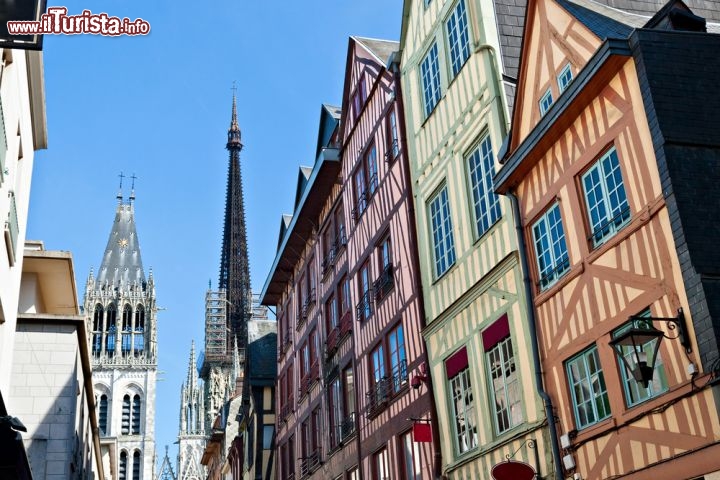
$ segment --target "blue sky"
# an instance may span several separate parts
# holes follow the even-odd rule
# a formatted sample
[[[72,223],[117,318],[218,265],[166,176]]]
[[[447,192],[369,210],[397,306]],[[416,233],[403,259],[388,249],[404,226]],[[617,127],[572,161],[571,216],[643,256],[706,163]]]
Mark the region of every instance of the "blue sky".
[[[395,40],[399,38],[402,2],[398,0],[308,0],[301,2],[253,1],[112,0],[104,2],[68,0],[61,4],[48,0],[48,6],[67,6],[69,14],[80,14],[84,8],[114,16],[145,19],[152,27],[148,36],[110,38],[90,35],[46,36],[44,46],[45,78],[49,148],[36,154],[27,238],[43,240],[47,249],[72,251],[80,302],[90,267],[98,269],[114,217],[120,172],[136,175],[136,221],[145,269],[153,268],[159,306],[166,308],[159,313],[159,371],[156,430],[157,453],[161,460],[165,445],[169,445],[173,462],[178,428],[180,386],[186,376],[191,339],[203,344],[204,296],[210,279],[217,286],[228,156],[225,146],[231,111],[232,83],[236,80],[239,122],[245,147],[241,154],[253,290],[261,290],[275,254],[281,213],[291,213],[299,164],[312,165],[321,103],[340,104],[349,34]],[[124,193],[130,194],[126,178]]]

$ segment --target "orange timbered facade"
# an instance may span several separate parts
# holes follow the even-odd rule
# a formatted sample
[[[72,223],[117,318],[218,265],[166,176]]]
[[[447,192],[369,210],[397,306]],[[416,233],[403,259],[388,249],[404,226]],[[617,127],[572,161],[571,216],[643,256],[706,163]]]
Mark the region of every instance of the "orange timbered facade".
[[[652,56],[663,44],[682,45],[684,32],[652,30],[690,12],[680,1],[666,6],[653,19],[627,14],[586,1],[538,0],[529,2],[513,124],[504,166],[496,178],[499,191],[517,198],[533,294],[545,386],[555,405],[566,473],[575,473],[584,479],[633,478],[697,478],[720,470],[720,425],[713,388],[714,369],[701,358],[693,305],[689,298],[671,195],[666,187],[663,163],[664,151],[652,114],[649,75]],[[611,342],[640,321],[644,329],[651,325],[665,333],[665,339],[648,341],[641,346],[653,368],[649,384],[636,380]],[[684,311],[688,343],[682,346],[675,323],[655,320],[629,321],[629,317],[676,318]],[[694,31],[690,41],[702,41],[712,35]],[[621,350],[627,360],[632,356],[628,350]]]

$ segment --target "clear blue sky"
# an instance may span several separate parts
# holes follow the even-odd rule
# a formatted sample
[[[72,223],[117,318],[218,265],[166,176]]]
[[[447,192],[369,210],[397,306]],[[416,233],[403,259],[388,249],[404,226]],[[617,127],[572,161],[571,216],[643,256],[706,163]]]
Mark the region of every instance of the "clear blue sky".
[[[136,175],[136,221],[145,269],[153,268],[159,306],[167,309],[159,313],[159,379],[157,396],[156,443],[160,461],[166,444],[171,446],[171,460],[175,461],[180,388],[186,374],[191,340],[203,345],[204,297],[210,279],[217,286],[228,156],[225,146],[231,111],[232,81],[237,81],[238,113],[245,148],[241,154],[245,195],[252,284],[255,291],[261,290],[275,254],[281,213],[291,213],[299,164],[312,165],[321,103],[340,104],[349,35],[399,40],[402,1],[398,0],[308,0],[300,2],[259,1],[115,0],[100,2],[69,0],[59,4],[48,0],[48,6],[67,6],[69,14],[79,14],[84,9],[132,19],[141,17],[152,24],[149,36],[111,38],[87,35],[45,37],[44,52],[49,148],[36,154],[27,238],[43,240],[47,249],[72,251],[80,302],[90,267],[98,269],[114,217],[120,171]]]

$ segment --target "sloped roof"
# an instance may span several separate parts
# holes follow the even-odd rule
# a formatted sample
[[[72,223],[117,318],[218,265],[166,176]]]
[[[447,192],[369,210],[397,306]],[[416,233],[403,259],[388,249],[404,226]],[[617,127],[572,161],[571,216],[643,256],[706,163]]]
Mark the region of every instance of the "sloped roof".
[[[251,320],[248,324],[248,338],[249,342],[248,349],[248,357],[249,377],[251,384],[254,379],[274,379],[276,375],[277,359],[276,360],[277,342],[277,322],[270,320]]]
[[[627,38],[634,28],[641,28],[647,23],[650,17],[626,12],[607,6],[591,0],[557,0],[557,3],[565,9],[602,40],[609,38]]]
[[[383,65],[387,65],[389,59],[392,53],[399,49],[399,42],[386,40],[366,38],[364,37],[352,36],[356,41],[361,44],[380,61]]]
[[[97,282],[101,285],[106,283],[117,286],[121,285],[126,286],[134,284],[142,285],[146,282],[143,269],[139,242],[137,236],[134,215],[134,202],[125,203],[121,200],[117,207],[115,218],[97,277]]]

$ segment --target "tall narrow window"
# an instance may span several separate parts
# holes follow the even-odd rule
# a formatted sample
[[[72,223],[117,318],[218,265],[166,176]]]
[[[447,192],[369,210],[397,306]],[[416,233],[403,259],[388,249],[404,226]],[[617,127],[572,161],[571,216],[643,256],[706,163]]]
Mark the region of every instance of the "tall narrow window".
[[[135,318],[134,337],[133,341],[135,355],[141,355],[144,351],[145,320],[145,311],[143,305],[136,305]]]
[[[352,367],[348,367],[343,372],[343,399],[344,419],[342,427],[343,429],[342,435],[344,439],[355,430],[355,415],[356,409],[355,394],[354,375]]]
[[[338,319],[337,300],[335,296],[332,294],[326,303],[325,311],[326,317],[326,326],[328,334],[334,330],[338,325]]]
[[[390,475],[388,453],[386,448],[383,448],[373,455],[374,462],[374,474],[373,476],[375,480],[390,480]]]
[[[592,346],[566,363],[566,367],[577,428],[582,429],[611,416],[608,394],[596,345]]]
[[[494,416],[496,433],[501,434],[522,422],[522,418],[520,386],[509,329],[508,315],[504,315],[484,331],[482,335],[484,348],[486,352],[487,367],[490,374]]]
[[[383,299],[392,289],[394,285],[391,240],[388,233],[380,242],[377,248],[379,267],[379,274],[374,283],[375,297],[378,300]]]
[[[371,196],[375,192],[378,186],[378,174],[377,155],[377,151],[375,145],[373,145],[368,152],[365,157],[365,166],[367,173],[367,181],[368,189]]]
[[[132,434],[136,435],[140,434],[141,412],[141,401],[140,396],[136,394],[133,398],[132,413]]]
[[[655,339],[642,344],[642,350],[646,353],[648,365],[655,363],[652,380],[648,384],[647,388],[638,382],[633,375],[628,374],[627,370],[619,357],[618,360],[619,368],[622,378],[622,383],[624,387],[626,403],[628,407],[636,405],[661,394],[668,389],[667,377],[661,356],[658,350],[657,359],[652,358],[655,351],[655,343],[659,340]],[[612,332],[612,337],[617,337],[632,327],[640,329],[648,329],[653,327],[650,320],[636,319],[625,324]],[[619,347],[623,349],[623,356],[630,365],[634,364],[633,348],[629,347]],[[640,317],[650,317],[651,313],[648,308],[637,316]]]
[[[102,305],[98,304],[95,307],[93,318],[93,325],[92,348],[93,353],[95,356],[99,356],[102,350],[103,322],[104,311]]]
[[[334,214],[335,242],[335,254],[339,253],[340,251],[347,243],[345,225],[345,220],[343,206],[341,202],[336,209]]]
[[[123,398],[122,408],[121,425],[121,434],[126,435],[130,433],[131,407],[130,403],[131,401],[130,396],[126,394]]]
[[[112,304],[108,306],[106,314],[106,341],[105,350],[109,355],[113,355],[115,351],[116,334],[117,330],[116,324],[117,318],[117,313],[116,306]]]
[[[367,183],[366,185],[365,174],[363,168],[359,167],[354,174],[355,198],[355,220],[357,220],[364,212],[367,207],[368,199],[368,195],[366,190]]]
[[[372,313],[371,282],[369,261],[366,260],[361,267],[359,272],[358,283],[360,299],[357,309],[357,314],[358,320],[363,321],[369,318]]]
[[[421,462],[421,450],[419,447],[419,443],[414,441],[412,431],[409,431],[401,436],[400,440],[401,444],[401,453],[403,472],[403,480],[418,480],[422,479]]]
[[[471,385],[468,358],[466,348],[464,347],[445,361],[446,373],[448,380],[450,393],[452,398],[453,432],[457,452],[460,454],[477,447],[478,443],[474,398]]]
[[[442,276],[455,262],[454,240],[447,191],[447,187],[443,186],[441,190],[432,197],[429,202],[430,223],[432,235],[436,277]]]
[[[350,284],[348,276],[343,276],[340,282],[340,291],[339,289],[340,297],[339,303],[341,311],[341,315],[349,311],[351,303],[350,292]]]
[[[388,346],[392,379],[392,387],[394,392],[398,392],[401,388],[407,384],[408,375],[407,372],[407,364],[403,329],[402,322],[388,334]]]
[[[108,398],[106,394],[102,394],[100,397],[98,419],[100,434],[102,437],[108,434],[107,428],[108,410]]]
[[[429,116],[440,99],[440,78],[438,60],[438,53],[437,44],[434,42],[421,62],[420,70],[424,104],[426,117]]]
[[[387,118],[388,132],[388,136],[389,144],[387,147],[387,151],[386,155],[389,160],[395,159],[399,153],[399,142],[398,133],[397,118],[395,109],[394,104],[389,113]]]
[[[121,351],[123,356],[126,356],[131,350],[132,322],[132,314],[131,307],[126,304],[123,308],[122,321],[121,344]]]
[[[342,421],[341,414],[341,387],[340,378],[336,377],[330,384],[328,395],[330,432],[330,445],[331,449],[337,447],[342,439],[341,432],[341,425]]]
[[[467,158],[467,164],[473,198],[474,213],[476,225],[476,233],[478,237],[482,236],[501,216],[499,197],[494,191],[493,179],[495,172],[492,148],[489,136],[486,136]]]
[[[592,231],[591,237],[594,246],[598,246],[611,237],[627,223],[630,218],[630,208],[628,203],[618,157],[614,146],[604,155],[583,175],[582,180],[588,214]]]
[[[128,455],[126,451],[122,450],[120,454],[119,471],[119,480],[127,480]]]
[[[372,414],[378,406],[382,405],[388,397],[389,392],[385,357],[383,345],[381,342],[371,353],[370,359],[371,363],[371,373],[372,371],[371,382],[372,388],[368,395],[369,406],[368,411]]]
[[[140,452],[136,450],[133,455],[133,475],[132,480],[140,480],[141,464],[141,456]]]
[[[450,47],[450,54],[453,76],[457,75],[469,56],[468,24],[464,0],[459,0],[448,20],[446,24],[447,29],[448,43]]]
[[[535,251],[539,274],[539,289],[545,289],[559,279],[569,268],[570,264],[559,205],[555,204],[534,224],[532,228]]]

